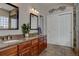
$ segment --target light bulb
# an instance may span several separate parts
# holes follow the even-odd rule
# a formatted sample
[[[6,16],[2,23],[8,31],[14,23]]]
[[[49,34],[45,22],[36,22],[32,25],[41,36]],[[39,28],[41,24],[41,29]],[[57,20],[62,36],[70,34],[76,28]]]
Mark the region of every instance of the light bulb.
[[[34,11],[34,8],[30,9],[33,11]]]
[[[37,12],[36,9],[35,12]]]
[[[38,10],[37,13],[39,13]]]

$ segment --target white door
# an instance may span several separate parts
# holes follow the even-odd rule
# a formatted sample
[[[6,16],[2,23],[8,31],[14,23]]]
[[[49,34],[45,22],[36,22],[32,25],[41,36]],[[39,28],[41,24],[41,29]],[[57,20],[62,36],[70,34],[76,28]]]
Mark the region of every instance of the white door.
[[[73,21],[72,18],[72,14],[70,13],[65,13],[63,14],[52,14],[47,17],[47,32],[48,38],[47,36],[48,40],[48,43],[53,44],[66,46],[71,47],[73,47],[73,37],[72,39],[73,35],[73,31],[72,28],[73,30],[72,25]]]

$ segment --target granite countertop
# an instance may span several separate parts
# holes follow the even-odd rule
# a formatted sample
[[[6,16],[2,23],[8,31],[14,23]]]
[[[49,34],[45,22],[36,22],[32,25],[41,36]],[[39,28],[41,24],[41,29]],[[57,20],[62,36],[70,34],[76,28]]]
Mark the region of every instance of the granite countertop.
[[[27,41],[31,40],[35,38],[41,37],[43,35],[37,35],[37,36],[25,38],[22,38],[18,40],[19,39],[15,40],[14,41],[16,42],[11,42],[7,43],[8,41],[12,41],[13,40],[4,41],[0,41],[0,49],[4,49],[5,48],[13,45],[17,45]]]

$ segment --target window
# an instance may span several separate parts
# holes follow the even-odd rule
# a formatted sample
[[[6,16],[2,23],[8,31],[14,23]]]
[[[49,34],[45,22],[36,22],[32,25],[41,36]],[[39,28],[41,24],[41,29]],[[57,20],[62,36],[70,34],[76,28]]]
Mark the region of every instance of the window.
[[[11,19],[11,28],[17,28],[17,20],[15,19]]]
[[[0,29],[8,29],[9,27],[9,18],[4,16],[0,16]]]

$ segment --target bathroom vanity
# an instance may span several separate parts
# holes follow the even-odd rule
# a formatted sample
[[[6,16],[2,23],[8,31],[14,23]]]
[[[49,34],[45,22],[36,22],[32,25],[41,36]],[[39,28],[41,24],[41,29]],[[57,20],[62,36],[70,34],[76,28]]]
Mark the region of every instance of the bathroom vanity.
[[[47,48],[47,39],[46,39],[46,36],[35,36],[36,37],[22,38],[22,39],[18,39],[18,41],[16,40],[15,41],[17,41],[17,42],[14,43],[14,42],[12,42],[10,41],[10,42],[8,42],[6,41],[6,42],[0,43],[0,45],[2,44],[2,46],[0,46],[0,56],[36,56],[39,55],[44,49]],[[7,42],[7,43],[6,43]]]
[[[16,36],[15,33],[12,37],[10,36],[0,37],[0,56],[36,56],[40,54],[46,47],[47,49],[47,40],[45,35],[40,35],[41,31],[42,33],[40,26],[38,29],[38,22],[39,24],[38,20],[38,16],[32,13],[30,13],[30,20],[29,18],[30,22],[30,26],[31,32],[33,30],[37,31],[34,33],[38,32],[40,34],[36,34],[36,36],[28,37],[29,38],[20,37],[24,35],[21,34],[20,36]],[[6,19],[5,17],[4,19],[5,16],[1,18],[1,21],[6,21],[4,22],[2,22],[0,23],[5,25],[0,25],[0,30],[18,30],[19,28],[19,7],[16,6],[12,4],[8,3],[4,4],[0,4],[0,6],[4,6],[0,11],[5,13],[1,13],[1,15],[4,16],[2,14],[7,13],[9,14],[5,14],[7,16],[8,15],[7,22]],[[8,6],[7,9],[6,8],[5,10],[6,6]],[[8,12],[4,11],[6,10],[10,12]],[[6,24],[7,27],[5,27]],[[8,34],[10,35],[9,32]],[[11,10],[8,10],[9,9]]]

